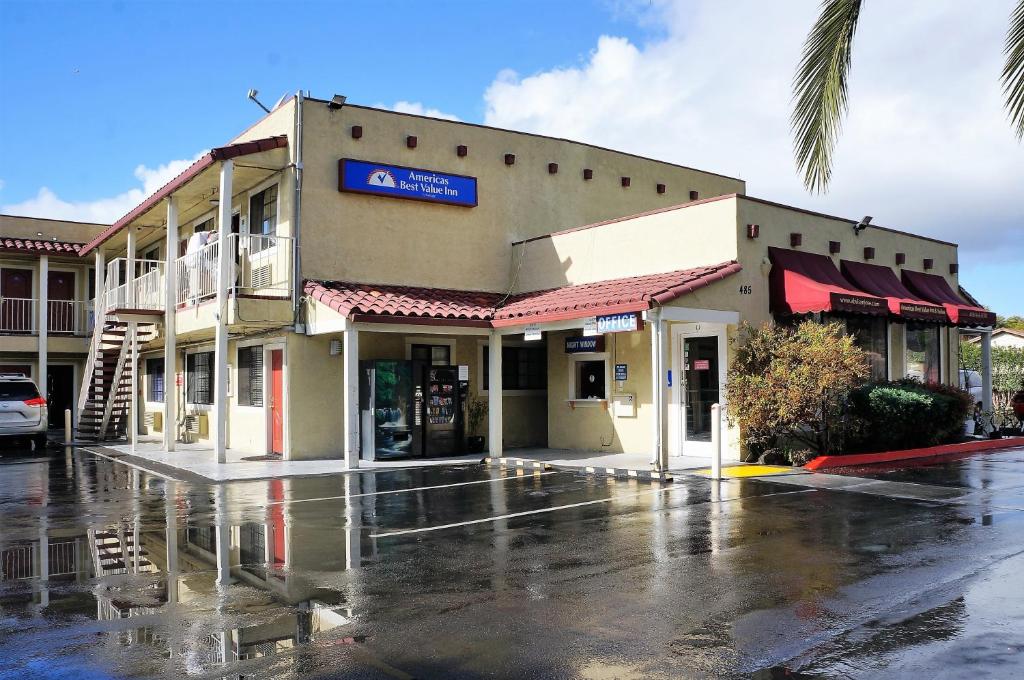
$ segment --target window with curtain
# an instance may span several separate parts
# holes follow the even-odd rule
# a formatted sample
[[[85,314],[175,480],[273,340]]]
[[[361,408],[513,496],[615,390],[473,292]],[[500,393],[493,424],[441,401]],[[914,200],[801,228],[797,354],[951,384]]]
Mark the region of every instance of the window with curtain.
[[[186,395],[187,403],[209,405],[213,403],[214,361],[214,352],[200,352],[187,355],[186,362],[186,380],[187,384]]]
[[[273,185],[255,194],[250,197],[249,230],[251,235],[262,235],[267,236],[276,234],[277,201],[278,193],[277,185]]]
[[[260,407],[264,406],[263,397],[263,345],[238,348],[237,368],[238,400],[239,405]]]
[[[940,325],[935,324],[912,322],[908,322],[906,326],[906,373],[908,377],[913,377],[926,382],[939,382],[941,377]]]
[[[163,402],[165,398],[164,365],[164,359],[148,359],[146,362],[146,371],[148,379],[148,391],[147,400],[153,402]]]
[[[547,386],[547,351],[544,345],[535,346],[502,346],[502,384],[503,390],[545,390]],[[483,347],[482,364],[483,384],[485,388],[489,383],[489,347]]]
[[[885,380],[888,376],[888,352],[887,321],[884,317],[861,315],[845,317],[846,334],[852,336],[855,345],[866,353],[871,369],[871,376],[873,380]]]

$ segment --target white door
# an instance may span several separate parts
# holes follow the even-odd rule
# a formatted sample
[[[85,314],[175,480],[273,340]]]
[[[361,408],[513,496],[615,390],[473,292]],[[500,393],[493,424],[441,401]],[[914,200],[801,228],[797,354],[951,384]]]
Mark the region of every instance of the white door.
[[[711,456],[711,408],[714,403],[722,403],[721,391],[724,368],[721,360],[722,339],[719,333],[701,334],[697,331],[693,333],[684,333],[679,336],[679,407],[681,411],[678,419],[681,442],[680,449],[683,456]]]

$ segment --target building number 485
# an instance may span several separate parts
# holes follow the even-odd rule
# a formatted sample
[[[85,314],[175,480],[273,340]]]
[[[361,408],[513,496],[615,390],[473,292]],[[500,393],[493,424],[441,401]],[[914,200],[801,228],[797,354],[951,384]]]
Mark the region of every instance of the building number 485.
[[[739,293],[743,295],[748,295],[752,294],[752,286],[748,285],[741,285],[739,288]]]

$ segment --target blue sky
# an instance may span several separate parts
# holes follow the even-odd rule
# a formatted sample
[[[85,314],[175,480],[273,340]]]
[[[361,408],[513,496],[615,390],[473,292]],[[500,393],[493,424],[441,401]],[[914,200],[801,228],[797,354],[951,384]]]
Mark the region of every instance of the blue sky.
[[[113,220],[203,150],[228,140],[261,114],[244,95],[253,86],[266,104],[300,88],[324,98],[338,91],[359,104],[420,106],[471,121],[568,137],[745,178],[749,194],[853,218],[872,213],[876,223],[961,243],[961,280],[976,296],[1002,314],[1024,314],[1018,281],[1024,265],[1024,149],[1011,135],[998,99],[999,48],[1012,0],[993,0],[966,19],[958,0],[906,0],[897,13],[867,2],[858,32],[851,83],[851,110],[837,152],[833,187],[827,196],[808,196],[801,188],[792,163],[788,130],[789,83],[803,36],[814,17],[817,0],[771,3],[748,0],[653,0],[462,2],[26,2],[3,0],[0,11],[0,211]]]

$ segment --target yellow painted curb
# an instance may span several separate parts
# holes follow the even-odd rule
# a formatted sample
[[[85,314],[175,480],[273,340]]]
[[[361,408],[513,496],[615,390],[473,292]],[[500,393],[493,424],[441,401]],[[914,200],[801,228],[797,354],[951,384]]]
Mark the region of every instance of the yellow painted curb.
[[[735,465],[722,468],[722,476],[725,478],[734,478],[755,477],[772,475],[793,473],[797,468],[789,467],[752,464],[746,465]],[[711,474],[711,469],[694,470],[696,474],[707,476]]]

